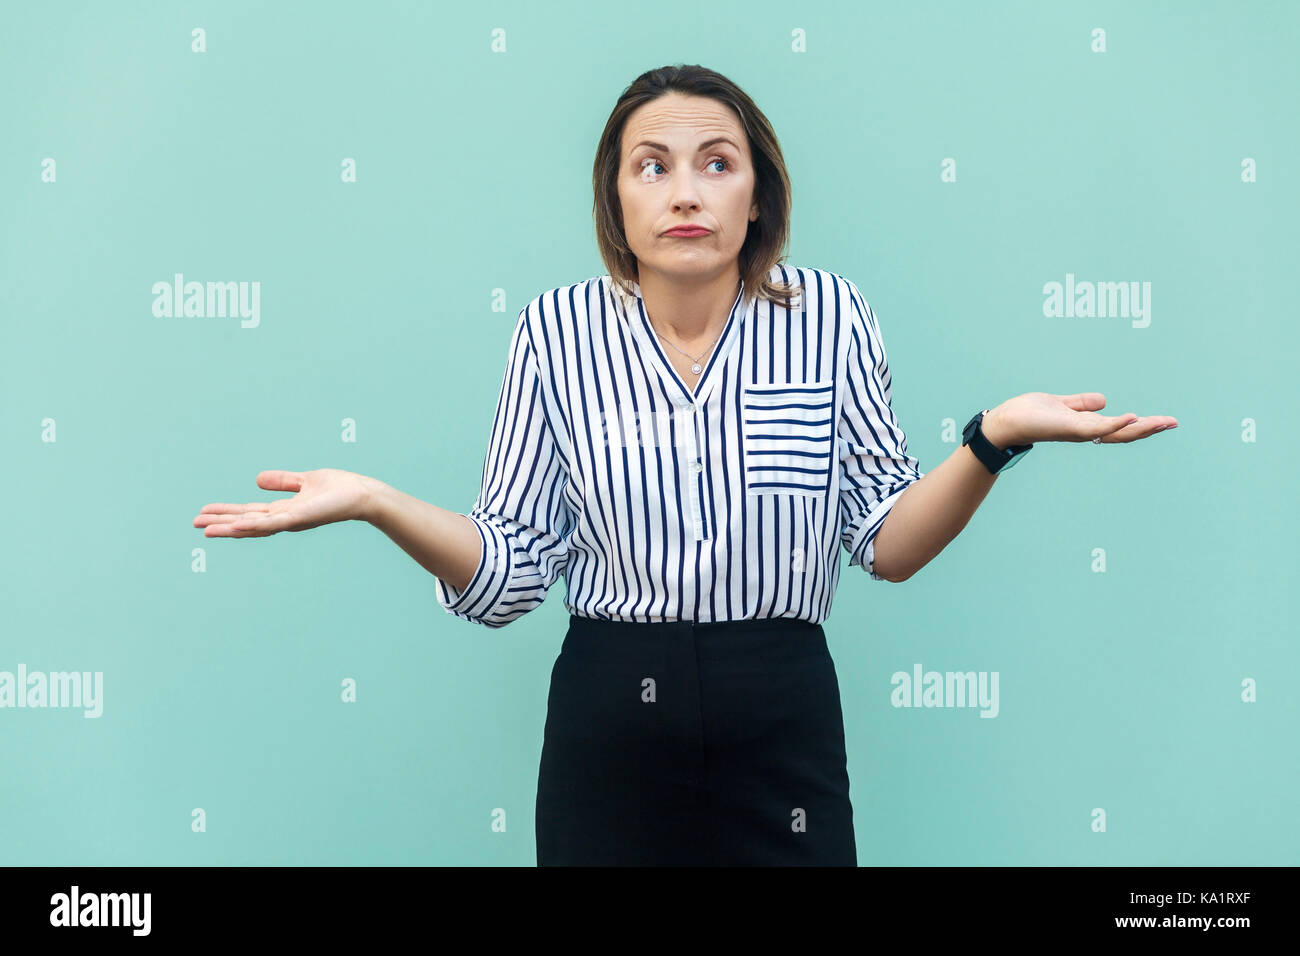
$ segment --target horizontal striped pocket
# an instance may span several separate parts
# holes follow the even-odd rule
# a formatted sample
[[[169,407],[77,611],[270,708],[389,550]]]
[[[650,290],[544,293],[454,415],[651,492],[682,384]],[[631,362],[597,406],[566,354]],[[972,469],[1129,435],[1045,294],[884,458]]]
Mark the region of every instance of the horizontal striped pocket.
[[[748,494],[793,494],[809,496],[825,496],[829,484],[834,444],[833,380],[805,383],[746,384],[743,388],[742,411],[746,487]]]

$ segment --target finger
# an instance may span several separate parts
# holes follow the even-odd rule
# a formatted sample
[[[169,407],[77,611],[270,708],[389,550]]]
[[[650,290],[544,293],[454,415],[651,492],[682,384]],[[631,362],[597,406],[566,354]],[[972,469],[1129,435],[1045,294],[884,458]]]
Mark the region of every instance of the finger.
[[[250,502],[242,504],[234,503],[217,503],[206,505],[200,511],[200,516],[209,516],[238,515],[249,511],[266,510],[269,506],[270,502]]]
[[[248,537],[250,538],[272,536],[278,532],[273,529],[245,529],[243,530],[235,530],[232,536],[243,538]]]
[[[279,513],[287,509],[294,499],[287,498],[277,500],[273,502],[252,502],[245,505],[231,505],[221,506],[227,510],[219,514],[200,515],[195,519],[194,527],[203,527],[216,523],[230,524],[234,520],[251,518],[262,515]]]
[[[1134,431],[1125,433],[1124,441],[1135,441],[1177,426],[1177,420],[1167,416],[1148,416],[1141,419],[1131,427]]]
[[[227,520],[221,523],[209,525],[205,529],[204,533],[206,538],[233,537],[240,537],[246,535],[234,531],[231,523]]]
[[[221,503],[204,506],[199,515],[194,519],[193,527],[205,527],[214,524],[228,522],[232,515],[236,516],[245,514],[251,511],[265,511],[268,507],[267,503],[253,502],[244,505]]]
[[[269,503],[265,502],[251,502],[242,504],[236,503],[215,503],[204,506],[199,514],[239,514],[249,510],[264,510]]]
[[[289,491],[296,492],[300,491],[304,477],[302,473],[280,470],[268,470],[258,474],[256,484],[261,488],[268,490]]]
[[[236,529],[235,524],[228,519],[224,523],[208,526],[205,530],[205,537],[227,537],[231,538],[262,537],[275,533],[274,531],[249,527]]]
[[[1125,428],[1130,427],[1137,418],[1133,413],[1121,416],[1096,416],[1090,437],[1095,442],[1110,443],[1116,440],[1115,436],[1119,434]]]
[[[206,528],[224,525],[231,525],[239,517],[227,515],[225,516],[201,516],[195,519],[193,526],[197,528]]]
[[[1164,416],[1152,416],[1144,418],[1135,416],[1133,421],[1110,433],[1102,438],[1102,443],[1126,443],[1150,436],[1169,427],[1171,420]]]
[[[249,531],[259,534],[272,534],[292,527],[296,520],[290,511],[283,511],[276,514],[251,514],[243,516],[232,523],[232,528],[237,532]]]

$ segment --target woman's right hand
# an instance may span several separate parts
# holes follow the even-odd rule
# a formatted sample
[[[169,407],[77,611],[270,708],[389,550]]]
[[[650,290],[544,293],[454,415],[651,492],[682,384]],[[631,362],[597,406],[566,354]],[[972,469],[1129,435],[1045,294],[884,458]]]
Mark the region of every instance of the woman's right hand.
[[[194,521],[194,527],[205,529],[205,537],[262,537],[285,531],[302,531],[333,522],[365,518],[371,494],[376,484],[375,479],[343,470],[326,468],[302,472],[275,470],[259,472],[256,480],[257,486],[265,490],[297,492],[294,496],[273,501],[242,504],[214,503],[205,505]]]

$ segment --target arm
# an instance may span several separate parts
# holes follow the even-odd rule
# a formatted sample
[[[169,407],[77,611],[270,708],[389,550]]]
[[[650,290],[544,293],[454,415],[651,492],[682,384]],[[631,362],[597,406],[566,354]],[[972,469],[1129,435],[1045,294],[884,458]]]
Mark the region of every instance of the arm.
[[[904,581],[940,553],[966,525],[998,477],[990,472],[966,445],[956,449],[948,459],[901,495],[875,538],[877,568],[886,568],[888,580]],[[1110,444],[1127,443],[1179,426],[1175,417],[1162,415],[1141,417],[1131,413],[1112,417],[1096,414],[1106,403],[1102,393],[1079,393],[1068,395],[1034,392],[1014,397],[989,410],[981,426],[987,439],[997,448],[1056,441]]]
[[[964,528],[997,479],[979,460],[967,445],[959,447],[942,463],[906,489],[891,509],[876,537],[874,555],[876,572],[885,579],[894,582],[904,581],[939,554]],[[994,418],[999,409],[991,409],[981,425],[986,437],[998,448],[1006,448]]]
[[[374,481],[365,509],[365,517],[437,578],[437,599],[447,611],[467,621],[500,628],[540,605],[567,563],[572,517],[563,496],[564,465],[544,412],[536,357],[532,350],[525,309],[516,324],[484,464],[480,492],[469,514],[452,513]]]
[[[482,539],[474,522],[464,514],[455,513],[411,496],[375,479],[366,477],[368,496],[359,516],[383,532],[431,574],[447,582],[460,591],[466,588],[481,563],[483,548]]]
[[[205,504],[192,523],[208,537],[253,538],[307,530],[338,521],[361,519],[375,525],[437,579],[437,598],[446,610],[466,620],[499,628],[541,604],[548,589],[568,563],[568,538],[575,520],[563,496],[565,469],[542,404],[537,364],[523,310],[516,325],[483,470],[481,490],[469,515],[458,514],[409,496],[369,476],[329,468],[306,471],[267,470],[256,476],[260,489],[295,492],[294,497],[267,502]]]
[[[850,566],[861,566],[874,580],[895,580],[892,568],[877,555],[876,543],[886,518],[908,489],[924,477],[917,459],[907,453],[907,439],[891,408],[892,380],[878,323],[855,285],[847,280],[848,302],[840,311],[847,316],[847,344],[843,374],[845,389],[837,431],[837,445],[840,462],[840,515],[842,544],[850,555]]]
[[[843,542],[852,556],[850,563],[862,566],[875,579],[902,583],[935,558],[964,528],[997,479],[964,444],[955,450],[942,464],[926,474],[919,471],[917,460],[906,454],[906,439],[891,409],[891,377],[877,320],[855,285],[849,281],[851,323],[846,373],[848,387],[839,424]],[[1128,443],[1179,425],[1173,416],[1098,415],[1107,402],[1101,393],[1056,394],[1033,392],[1014,397],[991,409],[981,424],[986,438],[997,448],[1052,441]]]

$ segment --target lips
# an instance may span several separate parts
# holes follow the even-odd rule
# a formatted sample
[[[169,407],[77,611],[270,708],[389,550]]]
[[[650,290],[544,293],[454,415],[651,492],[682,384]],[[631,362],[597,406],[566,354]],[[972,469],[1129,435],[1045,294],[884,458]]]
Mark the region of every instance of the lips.
[[[666,232],[664,235],[678,237],[695,237],[704,236],[710,234],[711,230],[700,227],[677,227]]]

